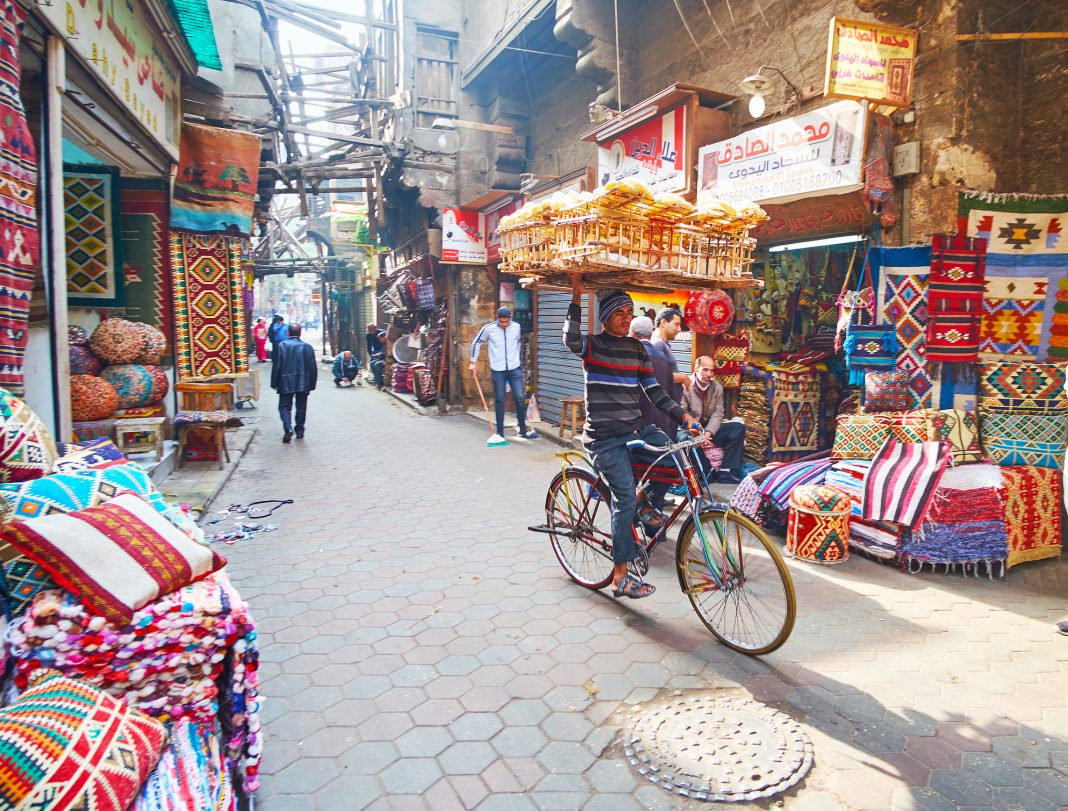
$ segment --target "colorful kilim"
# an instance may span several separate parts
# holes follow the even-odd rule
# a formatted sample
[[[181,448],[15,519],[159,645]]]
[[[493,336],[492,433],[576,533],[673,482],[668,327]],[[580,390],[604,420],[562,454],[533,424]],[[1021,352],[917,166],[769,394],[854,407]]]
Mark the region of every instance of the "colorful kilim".
[[[870,413],[877,412],[899,412],[908,410],[912,399],[909,393],[910,374],[902,369],[886,372],[876,372],[868,373],[865,378],[864,399],[864,410]]]
[[[926,328],[928,316],[927,288],[930,272],[931,250],[926,247],[908,247],[904,248],[883,248],[877,252],[873,270],[882,280],[877,311],[896,328],[899,351],[896,369],[908,373],[911,402],[907,406],[913,408],[925,408],[936,403],[936,385],[927,373],[925,360]]]
[[[951,463],[956,465],[968,463],[977,463],[983,460],[983,452],[980,442],[979,421],[974,411],[948,409],[929,412],[932,434],[931,438],[950,442]]]
[[[980,312],[984,290],[986,239],[974,238],[952,235],[934,235],[933,240],[928,295],[929,307],[932,312]]]
[[[1040,467],[1006,467],[1002,469],[1004,480],[1005,516],[1009,547],[1008,564],[1010,568],[1019,563],[1060,556],[1061,550],[1061,519],[1062,475],[1059,470]]]
[[[171,232],[171,254],[175,299],[175,323],[178,377],[182,381],[208,380],[223,375],[243,374],[248,372],[248,353],[242,292],[242,267],[239,241],[218,237],[202,237],[182,232]]]
[[[175,180],[170,224],[172,228],[199,233],[210,233],[249,237],[251,232],[251,222],[256,198],[262,142],[258,135],[234,130],[183,124],[178,172]]]
[[[154,181],[123,179],[120,186],[120,206],[126,299],[126,314],[129,319],[153,325],[166,336],[171,334],[173,326],[172,295],[172,280],[168,258],[169,250],[169,196],[165,187]]]
[[[1063,471],[1065,454],[1068,449],[1068,413],[1056,414],[1031,414],[983,411],[981,422],[981,433],[983,449],[1001,466],[1029,466],[1051,468]]]
[[[963,235],[987,239],[987,278],[980,352],[983,359],[1028,360],[1045,360],[1048,356],[1068,358],[1068,307],[1057,300],[1058,283],[1068,275],[1068,241],[1062,234],[1068,215],[1068,196],[996,195],[969,191],[961,193],[958,200],[958,230]]]
[[[125,811],[154,767],[168,738],[163,725],[90,685],[50,671],[41,670],[24,694],[0,712],[0,806],[9,809],[49,809],[53,811]]]
[[[965,313],[941,313],[929,312],[925,349],[928,362],[943,361],[963,363],[976,361],[980,344],[981,317],[977,314]]]
[[[908,412],[890,413],[883,416],[890,426],[890,436],[899,442],[906,443],[922,443],[935,440],[928,410],[917,410]]]
[[[770,500],[778,509],[783,510],[788,507],[791,492],[796,488],[807,485],[823,484],[831,464],[829,458],[817,461],[790,463],[777,468],[771,472],[759,486],[759,492],[762,497]]]
[[[913,528],[922,523],[927,514],[948,462],[948,442],[923,442],[919,443],[899,442],[891,437],[874,458],[864,485],[863,519],[892,522]]]
[[[846,561],[849,556],[850,516],[852,507],[849,495],[832,487],[821,485],[795,487],[790,496],[785,552],[793,557],[819,563],[836,563]]]
[[[12,547],[5,547],[0,553],[15,555],[9,560],[3,560],[0,564],[4,580],[4,590],[7,601],[7,613],[12,618],[21,616],[35,597],[43,591],[58,588],[46,570],[38,564],[25,556],[17,553]]]
[[[822,395],[820,376],[814,373],[802,374],[787,374],[773,373],[774,381],[771,402],[771,458],[776,461],[786,461],[819,449],[819,419]]]
[[[859,459],[870,460],[877,454],[890,435],[889,422],[880,415],[844,415],[838,417],[836,433],[831,458],[835,460],[846,459]]]
[[[75,306],[123,306],[123,282],[117,238],[118,233],[115,205],[117,173],[77,169],[64,172],[64,197],[68,302]]]
[[[1046,413],[1068,411],[1068,398],[1065,394],[1065,370],[1059,365],[1051,363],[1015,363],[994,361],[979,364],[979,404],[981,409],[1007,410]]]
[[[37,414],[21,399],[0,388],[0,482],[22,482],[47,476],[51,471],[58,454],[54,439]]]
[[[0,385],[18,394],[22,393],[24,355],[28,333],[27,327],[35,270],[39,262],[39,242],[36,209],[37,168],[34,140],[28,126],[19,92],[21,77],[19,36],[25,13],[14,0],[0,0]]]
[[[212,725],[197,725],[187,719],[167,724],[169,741],[156,768],[143,785],[130,811],[232,811],[236,808],[230,772]]]

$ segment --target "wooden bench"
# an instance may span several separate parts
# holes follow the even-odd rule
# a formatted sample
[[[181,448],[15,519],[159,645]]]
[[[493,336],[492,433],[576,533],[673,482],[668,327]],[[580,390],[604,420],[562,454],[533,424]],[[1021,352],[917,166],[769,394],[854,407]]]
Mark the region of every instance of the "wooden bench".
[[[181,396],[180,410],[185,411],[204,412],[233,411],[235,399],[233,383],[179,383],[174,388]],[[193,430],[211,434],[216,448],[219,470],[223,469],[223,460],[230,461],[226,440],[226,421],[200,421],[177,425],[176,430],[179,445],[178,450],[178,468],[184,464],[189,433]]]

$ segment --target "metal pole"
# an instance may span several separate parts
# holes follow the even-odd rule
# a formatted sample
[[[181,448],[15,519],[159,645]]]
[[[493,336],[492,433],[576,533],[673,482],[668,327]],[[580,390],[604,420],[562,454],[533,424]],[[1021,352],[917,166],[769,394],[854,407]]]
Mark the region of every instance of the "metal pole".
[[[321,324],[322,334],[323,354],[324,358],[328,356],[327,345],[327,314],[328,310],[327,289],[325,278],[320,277],[321,303]]]
[[[46,64],[45,133],[44,144],[44,177],[41,186],[46,196],[45,205],[48,233],[47,277],[49,281],[49,310],[52,333],[51,346],[56,436],[62,441],[69,441],[73,431],[70,396],[70,360],[67,345],[67,337],[69,324],[65,241],[63,167],[62,149],[63,137],[62,105],[66,86],[64,41],[59,37],[49,36],[47,42]]]

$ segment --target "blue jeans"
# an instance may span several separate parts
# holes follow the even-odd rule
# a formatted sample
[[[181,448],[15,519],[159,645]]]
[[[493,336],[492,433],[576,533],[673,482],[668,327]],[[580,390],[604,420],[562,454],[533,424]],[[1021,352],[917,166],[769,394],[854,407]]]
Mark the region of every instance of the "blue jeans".
[[[298,392],[296,393],[280,393],[278,408],[284,431],[288,433],[293,431],[292,413],[294,400],[296,404],[295,427],[297,432],[304,432],[307,404],[309,392]]]
[[[656,457],[644,449],[632,452],[626,446],[626,442],[639,438],[652,445],[667,445],[670,438],[655,426],[644,426],[640,432],[591,442],[587,447],[596,469],[607,483],[612,496],[611,517],[613,548],[613,559],[615,563],[628,563],[637,557],[633,529],[636,504],[635,482],[632,461],[650,464]],[[650,505],[659,510],[669,485],[665,483],[649,481],[646,485],[646,495]]]
[[[518,369],[503,371],[492,370],[492,377],[495,399],[496,434],[504,435],[504,426],[505,406],[507,387],[511,388],[512,395],[515,402],[518,424],[521,433],[526,433],[526,414],[525,393],[522,370]]]
[[[370,366],[373,376],[373,380],[375,385],[380,387],[384,385],[384,375],[385,361],[382,359],[372,359],[370,362]]]

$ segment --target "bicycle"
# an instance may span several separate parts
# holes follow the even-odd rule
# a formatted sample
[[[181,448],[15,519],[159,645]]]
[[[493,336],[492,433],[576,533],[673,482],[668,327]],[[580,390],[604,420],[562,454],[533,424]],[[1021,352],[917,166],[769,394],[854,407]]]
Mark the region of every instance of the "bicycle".
[[[648,572],[650,553],[666,539],[669,531],[682,515],[688,514],[679,531],[676,549],[676,571],[679,583],[701,621],[720,642],[746,655],[763,655],[778,649],[791,634],[796,615],[796,592],[782,555],[763,531],[749,519],[726,505],[714,503],[707,481],[698,472],[689,455],[706,440],[697,438],[655,447],[639,439],[627,444],[631,450],[642,448],[658,456],[643,472],[637,486],[642,488],[652,475],[671,482],[685,485],[685,497],[655,531],[636,522],[632,528],[640,557],[627,568],[640,578]],[[565,571],[576,583],[595,591],[612,582],[611,492],[586,453],[573,450],[555,454],[561,461],[561,472],[553,478],[546,495],[546,524],[528,529],[549,535],[553,550]],[[675,470],[659,463],[669,457]]]

